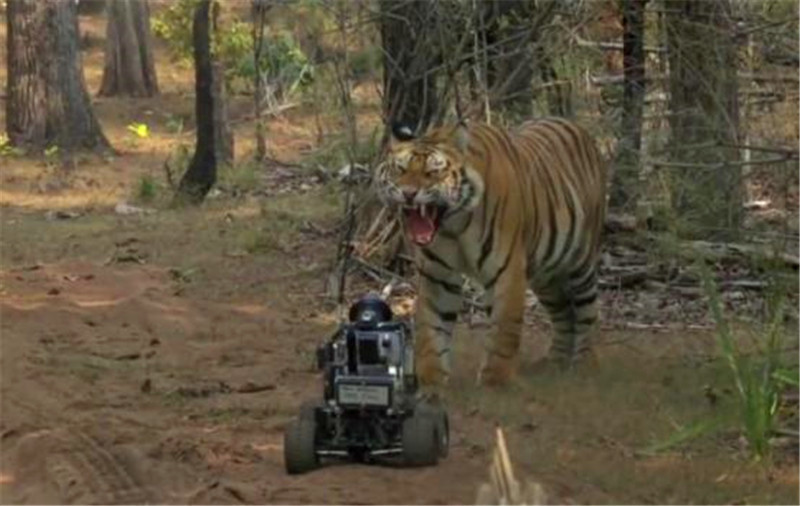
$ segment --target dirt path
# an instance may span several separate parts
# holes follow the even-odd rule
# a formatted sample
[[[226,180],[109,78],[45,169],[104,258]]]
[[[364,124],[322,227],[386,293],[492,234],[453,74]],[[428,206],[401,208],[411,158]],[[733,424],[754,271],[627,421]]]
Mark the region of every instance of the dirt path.
[[[283,467],[282,430],[303,401],[320,394],[320,381],[312,369],[314,347],[333,329],[335,314],[325,301],[323,283],[332,247],[300,231],[261,253],[228,255],[248,243],[254,223],[211,210],[201,215],[163,213],[143,221],[118,221],[102,214],[70,222],[51,222],[30,215],[7,213],[4,217],[3,269],[0,274],[0,502],[21,504],[130,503],[223,503],[470,504],[488,471],[494,423],[503,423],[519,477],[541,481],[554,503],[797,503],[797,447],[781,450],[774,466],[752,467],[736,427],[645,456],[639,450],[672,438],[677,428],[731,412],[736,406],[725,364],[716,359],[713,333],[600,333],[598,366],[572,375],[543,371],[535,365],[550,333],[540,315],[531,314],[521,354],[524,358],[518,381],[499,392],[474,388],[482,328],[459,326],[455,343],[457,357],[448,408],[453,433],[450,456],[437,467],[422,469],[337,464],[300,477],[287,476]],[[125,255],[148,260],[118,263]]]
[[[286,476],[282,460],[282,427],[300,403],[318,388],[317,379],[297,357],[308,357],[320,334],[312,324],[286,323],[284,307],[236,306],[175,296],[168,272],[143,266],[119,267],[73,262],[2,273],[2,436],[2,502],[7,503],[417,503],[473,502],[475,482],[486,473],[482,460],[469,457],[470,450],[457,431],[451,457],[436,469],[410,470],[346,465],[327,468],[303,477]]]

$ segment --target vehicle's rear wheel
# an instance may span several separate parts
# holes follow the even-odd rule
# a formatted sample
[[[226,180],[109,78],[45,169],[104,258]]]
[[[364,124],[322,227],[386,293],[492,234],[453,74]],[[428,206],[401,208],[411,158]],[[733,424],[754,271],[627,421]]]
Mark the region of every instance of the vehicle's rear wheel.
[[[302,403],[300,408],[299,417],[301,420],[305,420],[316,421],[316,414],[317,410],[321,407],[321,402],[317,401],[306,401]]]
[[[416,412],[423,416],[429,417],[434,423],[436,428],[436,432],[438,452],[440,458],[446,458],[449,453],[449,420],[446,411],[438,404],[423,402],[417,406]]]
[[[436,465],[440,452],[438,441],[438,434],[437,425],[432,417],[423,415],[423,413],[417,412],[403,421],[402,432],[403,456],[407,465],[414,466]]]
[[[284,436],[284,456],[285,466],[289,474],[301,474],[315,469],[319,463],[316,453],[316,423],[313,417],[301,416],[300,418],[292,420],[287,427]]]
[[[449,453],[449,419],[445,411],[440,409],[437,417],[438,425],[437,433],[439,449],[439,457],[443,459],[447,457]]]

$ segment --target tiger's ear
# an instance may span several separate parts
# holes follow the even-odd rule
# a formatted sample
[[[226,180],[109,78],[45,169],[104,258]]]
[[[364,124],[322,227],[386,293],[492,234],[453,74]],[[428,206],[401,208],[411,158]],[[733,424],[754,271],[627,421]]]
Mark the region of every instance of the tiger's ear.
[[[410,124],[396,121],[391,124],[391,143],[403,142],[407,142],[412,140],[416,138],[414,130]]]
[[[455,129],[454,134],[454,142],[456,146],[462,153],[466,153],[469,143],[470,139],[468,130],[465,122],[461,121],[463,122],[459,122]]]

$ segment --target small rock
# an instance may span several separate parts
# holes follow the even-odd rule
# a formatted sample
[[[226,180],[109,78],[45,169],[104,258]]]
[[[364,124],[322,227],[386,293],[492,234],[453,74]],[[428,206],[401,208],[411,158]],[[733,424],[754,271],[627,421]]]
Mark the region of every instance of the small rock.
[[[50,210],[45,214],[45,218],[50,221],[59,220],[75,219],[81,216],[81,213],[72,211],[54,210]]]
[[[141,215],[154,213],[155,211],[151,209],[148,209],[130,205],[125,202],[120,202],[116,204],[114,209],[115,213],[122,215]]]

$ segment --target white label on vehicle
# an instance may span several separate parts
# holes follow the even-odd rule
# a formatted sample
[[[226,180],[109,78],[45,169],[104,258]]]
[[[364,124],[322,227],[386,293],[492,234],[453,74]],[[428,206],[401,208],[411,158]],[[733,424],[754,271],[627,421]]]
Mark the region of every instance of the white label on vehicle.
[[[349,404],[379,406],[388,406],[389,402],[389,389],[385,386],[343,384],[338,385],[338,398],[340,403]]]

